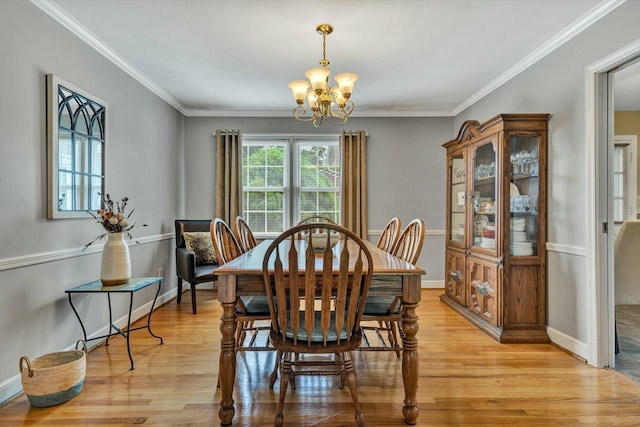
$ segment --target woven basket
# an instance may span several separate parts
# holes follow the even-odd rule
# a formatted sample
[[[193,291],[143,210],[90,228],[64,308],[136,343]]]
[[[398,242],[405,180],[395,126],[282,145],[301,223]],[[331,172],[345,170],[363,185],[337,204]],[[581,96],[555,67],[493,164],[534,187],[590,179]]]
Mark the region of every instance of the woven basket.
[[[86,370],[86,354],[87,350],[86,343],[80,339],[76,344],[76,350],[45,354],[31,361],[25,356],[21,356],[19,366],[22,377],[23,388],[31,405],[35,407],[45,407],[54,406],[68,401],[79,393],[84,381]],[[80,342],[83,348],[79,349]]]

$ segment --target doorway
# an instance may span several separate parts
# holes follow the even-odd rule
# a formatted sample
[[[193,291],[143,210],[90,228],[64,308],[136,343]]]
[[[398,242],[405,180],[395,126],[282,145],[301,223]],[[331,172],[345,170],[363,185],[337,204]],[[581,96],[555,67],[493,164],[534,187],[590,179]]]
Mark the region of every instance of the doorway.
[[[586,278],[585,295],[587,307],[587,331],[586,362],[596,367],[613,367],[615,363],[616,334],[615,313],[614,261],[613,250],[614,246],[613,193],[613,176],[612,172],[614,145],[614,74],[637,63],[640,58],[640,39],[633,43],[592,64],[586,68],[585,96],[586,104],[585,129],[586,151],[586,194],[585,232],[586,244]],[[622,104],[623,94],[619,94],[618,105]]]
[[[610,249],[610,257],[613,261],[613,302],[615,343],[612,367],[617,371],[640,383],[640,268],[637,268],[637,255],[640,250],[640,223],[637,216],[638,199],[636,166],[638,161],[637,140],[640,133],[640,62],[632,60],[611,71],[609,80],[613,97],[610,105],[613,110],[613,148],[610,174],[612,193],[610,199],[613,218],[613,245]]]

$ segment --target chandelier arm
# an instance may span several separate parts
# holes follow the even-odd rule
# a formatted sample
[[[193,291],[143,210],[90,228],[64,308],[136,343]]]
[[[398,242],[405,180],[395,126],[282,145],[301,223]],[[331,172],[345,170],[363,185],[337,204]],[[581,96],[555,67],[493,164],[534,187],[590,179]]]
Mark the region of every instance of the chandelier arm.
[[[351,100],[347,100],[342,106],[343,107],[338,106],[339,110],[336,111],[334,108],[329,108],[329,112],[332,118],[340,119],[344,119],[344,123],[346,120],[354,110],[355,105]]]
[[[348,99],[342,108],[343,112],[344,110],[346,114],[346,116],[348,116],[354,111],[355,107],[355,105],[351,99]]]
[[[295,118],[300,121],[305,122],[313,121],[318,116],[317,111],[314,111],[314,115],[312,116],[305,117],[303,116],[307,113],[306,112],[305,108],[300,105],[299,105],[294,108],[293,114]]]
[[[336,118],[332,113],[331,117],[332,121],[336,124],[341,125],[345,124],[347,121],[347,116],[340,117]]]

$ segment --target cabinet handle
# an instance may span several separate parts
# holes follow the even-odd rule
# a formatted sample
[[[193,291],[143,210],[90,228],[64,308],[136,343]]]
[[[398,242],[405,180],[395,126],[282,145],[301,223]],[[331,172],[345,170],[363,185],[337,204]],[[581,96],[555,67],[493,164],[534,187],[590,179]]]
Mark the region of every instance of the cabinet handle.
[[[461,273],[458,271],[450,271],[450,273],[449,273],[453,281],[458,282],[460,279]]]
[[[478,291],[481,295],[486,295],[491,292],[495,292],[493,286],[492,288],[489,282],[481,282],[478,280],[474,280],[473,282],[472,280],[472,285],[476,287]]]

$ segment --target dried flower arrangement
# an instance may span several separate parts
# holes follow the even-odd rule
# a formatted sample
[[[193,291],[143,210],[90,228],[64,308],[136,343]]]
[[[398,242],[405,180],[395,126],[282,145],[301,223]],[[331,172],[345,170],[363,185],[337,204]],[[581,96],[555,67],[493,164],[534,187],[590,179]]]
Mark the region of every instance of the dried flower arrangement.
[[[129,231],[137,226],[137,224],[128,222],[135,209],[131,209],[128,213],[126,209],[129,198],[125,196],[119,201],[114,202],[108,193],[104,195],[100,193],[104,209],[97,210],[97,212],[87,211],[107,232],[96,237],[84,245],[83,250],[86,249],[94,243],[102,239],[109,233],[125,233],[125,236],[130,240],[133,238]],[[141,227],[146,227],[148,224],[142,224]]]

